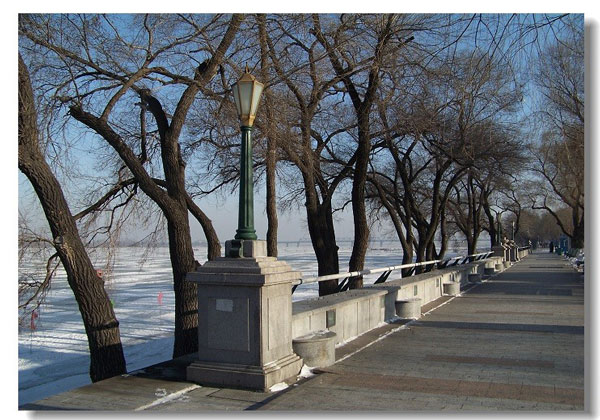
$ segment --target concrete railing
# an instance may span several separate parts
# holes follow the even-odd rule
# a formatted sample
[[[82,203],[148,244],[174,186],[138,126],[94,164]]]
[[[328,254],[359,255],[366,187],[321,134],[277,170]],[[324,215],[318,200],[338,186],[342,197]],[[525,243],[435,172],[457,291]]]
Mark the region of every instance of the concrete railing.
[[[353,289],[326,296],[294,302],[292,306],[292,337],[295,338],[326,329],[336,333],[335,344],[339,344],[370,330],[384,322],[397,318],[397,302],[418,300],[419,308],[445,295],[459,293],[460,287],[471,281],[479,281],[486,267],[495,269],[495,265],[501,261],[501,257],[490,257],[484,260],[439,269],[403,278],[397,278],[381,283],[366,285],[361,289]]]
[[[517,248],[518,252],[519,259],[521,259],[529,255],[530,249],[532,247],[526,246],[528,247],[521,247]]]
[[[321,276],[303,277],[293,283],[292,294],[299,285],[331,280],[342,280],[335,292],[342,292],[348,290],[351,283],[352,279],[367,275],[376,274],[380,274],[379,278],[374,283],[382,283],[386,281],[392,272],[399,270],[407,270],[410,276],[418,269],[428,272],[436,269],[465,264],[476,261],[484,260],[492,255],[493,251],[438,260],[431,260],[423,262],[409,263],[396,266],[383,267],[358,271],[333,274]]]

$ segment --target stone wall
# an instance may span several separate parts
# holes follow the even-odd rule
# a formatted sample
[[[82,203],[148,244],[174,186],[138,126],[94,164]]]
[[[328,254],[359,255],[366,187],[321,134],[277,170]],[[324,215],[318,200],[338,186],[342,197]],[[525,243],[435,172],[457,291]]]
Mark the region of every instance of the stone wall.
[[[488,259],[467,264],[440,269],[404,278],[392,278],[384,283],[367,285],[363,288],[321,297],[294,302],[292,308],[292,337],[296,338],[311,333],[327,329],[336,333],[336,344],[340,344],[374,328],[381,323],[392,320],[396,317],[395,301],[399,300],[419,298],[422,306],[444,296],[444,284],[457,282],[464,286],[468,281],[469,274],[483,274],[485,267],[496,262],[494,257]]]

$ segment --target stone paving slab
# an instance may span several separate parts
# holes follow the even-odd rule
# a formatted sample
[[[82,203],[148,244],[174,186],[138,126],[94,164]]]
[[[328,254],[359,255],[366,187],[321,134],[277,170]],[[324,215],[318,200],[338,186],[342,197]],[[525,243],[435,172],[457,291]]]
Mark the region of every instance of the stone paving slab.
[[[194,359],[192,355],[60,394],[19,408],[25,410],[93,410],[191,412],[242,410],[311,411],[535,411],[583,410],[585,406],[584,383],[584,292],[581,276],[566,265],[560,257],[548,254],[533,254],[501,273],[481,283],[470,286],[457,298],[444,297],[422,308],[423,317],[417,321],[400,321],[378,327],[336,349],[336,365],[315,371],[312,378],[300,378],[283,391],[274,393],[198,386],[185,381],[185,368]]]

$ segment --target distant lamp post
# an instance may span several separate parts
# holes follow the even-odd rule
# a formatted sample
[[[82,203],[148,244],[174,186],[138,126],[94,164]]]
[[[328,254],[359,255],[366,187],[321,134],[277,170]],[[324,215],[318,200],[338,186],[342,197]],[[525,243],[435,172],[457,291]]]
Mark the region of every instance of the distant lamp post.
[[[237,240],[256,240],[257,236],[254,227],[253,196],[252,140],[251,134],[258,106],[264,85],[256,80],[249,72],[247,64],[245,72],[242,76],[232,87],[235,102],[237,110],[241,123],[242,140],[241,145],[240,172],[240,185],[239,204],[238,227],[234,238]]]

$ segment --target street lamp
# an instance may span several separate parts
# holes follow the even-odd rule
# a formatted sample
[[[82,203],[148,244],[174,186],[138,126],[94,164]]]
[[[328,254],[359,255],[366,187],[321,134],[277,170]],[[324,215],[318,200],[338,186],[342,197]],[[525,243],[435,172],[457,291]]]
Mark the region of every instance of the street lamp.
[[[239,205],[238,228],[236,232],[235,240],[257,240],[257,236],[254,227],[253,200],[253,179],[252,156],[252,147],[251,134],[256,113],[264,85],[256,80],[249,72],[247,64],[245,72],[242,76],[232,87],[236,107],[241,123],[242,140],[241,145],[240,172],[240,186]],[[241,247],[241,241],[237,244]]]
[[[275,384],[296,377],[304,362],[292,349],[292,284],[299,281],[302,276],[283,261],[267,257],[266,241],[258,240],[254,229],[253,204],[253,184],[251,131],[261,94],[264,86],[251,76],[246,65],[246,71],[237,83],[232,86],[236,107],[241,121],[242,141],[240,164],[240,185],[238,229],[234,239],[225,242],[225,258],[208,261],[194,272],[187,274],[185,279],[196,283],[198,291],[198,344],[197,359],[186,368],[186,377],[188,381],[217,386],[251,388],[267,391]]]

